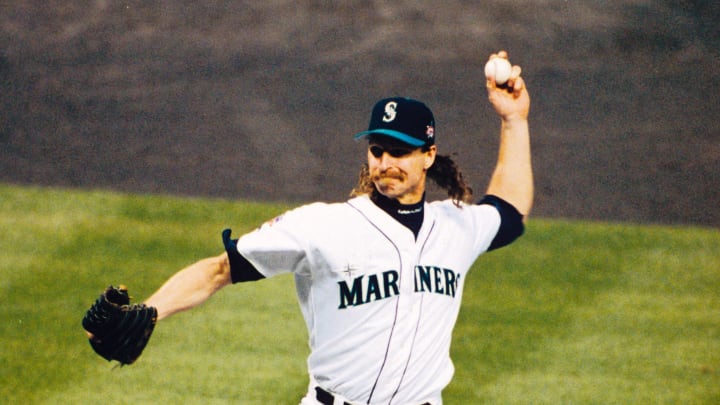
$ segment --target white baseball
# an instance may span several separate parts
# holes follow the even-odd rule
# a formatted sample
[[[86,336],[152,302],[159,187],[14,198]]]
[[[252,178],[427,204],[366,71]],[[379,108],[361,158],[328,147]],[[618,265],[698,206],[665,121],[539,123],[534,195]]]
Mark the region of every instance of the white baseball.
[[[497,85],[502,85],[506,83],[510,77],[512,69],[510,62],[506,59],[498,57],[495,57],[488,61],[485,67],[485,74],[487,78],[494,78]]]

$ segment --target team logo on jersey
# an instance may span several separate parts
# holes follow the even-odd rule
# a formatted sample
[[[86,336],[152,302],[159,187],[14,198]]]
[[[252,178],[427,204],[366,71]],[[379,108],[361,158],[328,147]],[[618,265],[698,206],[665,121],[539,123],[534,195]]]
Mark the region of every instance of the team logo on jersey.
[[[446,295],[455,298],[459,284],[461,275],[450,269],[433,266],[415,266],[414,292],[429,292]]]
[[[358,306],[400,295],[399,280],[399,272],[395,270],[389,270],[378,274],[361,275],[348,282],[344,280],[338,281],[339,293],[339,304],[338,309],[345,309],[350,306]],[[441,268],[436,266],[423,266],[417,265],[414,272],[414,293],[433,293],[455,298],[458,288],[461,275],[450,269]]]
[[[390,270],[379,274],[361,275],[353,279],[351,286],[344,280],[338,282],[340,295],[339,309],[344,309],[350,306],[356,306],[372,302],[399,295],[399,287],[398,283],[399,277],[399,273],[395,270]]]

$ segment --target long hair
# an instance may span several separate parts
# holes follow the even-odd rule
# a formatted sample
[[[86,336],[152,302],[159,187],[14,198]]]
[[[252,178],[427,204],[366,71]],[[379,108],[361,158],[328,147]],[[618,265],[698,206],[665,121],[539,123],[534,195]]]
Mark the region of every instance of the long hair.
[[[472,189],[465,182],[462,174],[458,166],[450,156],[437,154],[433,165],[428,169],[427,178],[432,179],[440,189],[445,190],[456,206],[460,206],[461,202],[472,203]],[[368,164],[366,163],[362,165],[356,187],[351,191],[350,195],[353,196],[365,195],[369,194],[372,200],[379,195],[370,175]]]

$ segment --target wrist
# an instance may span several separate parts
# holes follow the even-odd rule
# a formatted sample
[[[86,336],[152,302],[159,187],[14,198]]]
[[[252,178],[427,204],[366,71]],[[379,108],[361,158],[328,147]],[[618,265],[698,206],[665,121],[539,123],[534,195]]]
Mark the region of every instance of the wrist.
[[[501,121],[503,128],[528,127],[528,120],[527,115],[517,114],[514,114],[501,117]]]

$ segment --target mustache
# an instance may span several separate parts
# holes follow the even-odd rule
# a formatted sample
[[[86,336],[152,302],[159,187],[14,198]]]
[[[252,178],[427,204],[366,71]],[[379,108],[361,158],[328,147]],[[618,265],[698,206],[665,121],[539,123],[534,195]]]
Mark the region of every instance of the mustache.
[[[377,181],[385,179],[389,179],[404,180],[405,174],[401,171],[394,168],[381,171],[375,171],[371,177],[373,181]]]

